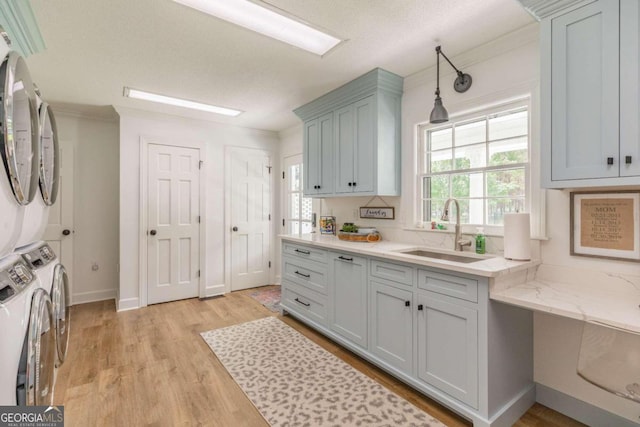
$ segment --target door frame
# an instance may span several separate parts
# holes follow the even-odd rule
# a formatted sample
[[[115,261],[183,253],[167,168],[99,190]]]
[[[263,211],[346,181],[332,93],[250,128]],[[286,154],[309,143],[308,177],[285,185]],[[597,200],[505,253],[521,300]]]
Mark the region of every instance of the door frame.
[[[224,293],[231,293],[231,240],[232,236],[231,231],[232,224],[231,217],[231,195],[232,191],[231,174],[231,157],[234,152],[245,152],[250,150],[254,152],[260,152],[268,154],[271,163],[270,184],[270,196],[269,201],[270,205],[271,221],[269,233],[269,248],[270,252],[269,257],[272,263],[269,273],[269,282],[274,283],[275,267],[274,255],[275,228],[274,201],[276,189],[275,175],[278,168],[274,163],[276,154],[271,150],[266,148],[235,146],[225,145],[224,198],[224,248],[225,252],[224,261],[225,277]]]
[[[201,220],[199,224],[199,268],[200,272],[199,281],[199,298],[204,298],[206,293],[206,195],[205,191],[206,173],[206,162],[202,159],[206,159],[206,146],[204,142],[189,141],[183,142],[170,142],[154,136],[140,136],[140,170],[139,227],[139,307],[144,307],[148,305],[148,285],[147,281],[148,275],[147,248],[148,208],[148,153],[150,144],[169,146],[174,147],[195,149],[199,151],[200,164],[199,207],[199,213]]]

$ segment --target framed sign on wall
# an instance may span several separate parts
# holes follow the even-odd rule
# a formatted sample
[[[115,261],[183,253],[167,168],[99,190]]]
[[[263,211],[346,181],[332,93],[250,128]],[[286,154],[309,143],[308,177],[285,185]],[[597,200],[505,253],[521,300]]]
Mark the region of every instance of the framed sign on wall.
[[[574,255],[633,261],[640,262],[640,238],[639,221],[640,191],[619,191],[605,192],[570,192],[570,254]]]

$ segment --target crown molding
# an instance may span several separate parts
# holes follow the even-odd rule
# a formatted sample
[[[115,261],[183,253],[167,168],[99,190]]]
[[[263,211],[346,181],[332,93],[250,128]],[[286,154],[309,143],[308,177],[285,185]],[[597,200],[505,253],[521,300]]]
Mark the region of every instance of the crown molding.
[[[0,23],[11,39],[11,49],[19,52],[24,57],[43,51],[46,47],[34,14],[28,1],[18,0],[4,0],[0,2]]]
[[[539,23],[534,22],[519,29],[501,36],[489,42],[469,50],[450,58],[453,63],[462,71],[472,66],[521,47],[529,43],[538,42],[539,38]],[[404,78],[404,91],[420,86],[431,83],[436,80],[436,65],[417,72]],[[452,69],[443,74],[441,71],[441,77],[455,73]]]
[[[538,20],[540,20],[552,15],[563,9],[565,9],[585,1],[583,0],[518,0],[522,5],[526,11]]]

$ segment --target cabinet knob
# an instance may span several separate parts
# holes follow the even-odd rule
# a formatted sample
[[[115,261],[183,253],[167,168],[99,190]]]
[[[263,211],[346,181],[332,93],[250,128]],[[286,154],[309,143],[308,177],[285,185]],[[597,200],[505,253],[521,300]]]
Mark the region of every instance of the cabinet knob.
[[[411,304],[410,301],[405,301],[405,307],[410,307]]]
[[[321,186],[319,185],[318,184],[317,189],[321,189]]]
[[[358,184],[355,182],[352,183],[354,187]]]
[[[418,305],[418,310],[421,311],[423,310],[423,305],[421,304]]]
[[[607,165],[613,165],[614,163],[614,158],[612,157],[608,157],[607,160]]]
[[[348,186],[352,186],[352,182],[350,182],[349,181]]]
[[[154,229],[153,229],[149,231],[149,234],[153,236],[155,236],[157,233],[158,232]]]
[[[238,231],[238,227],[236,226],[235,225],[232,229],[233,232],[237,232]]]
[[[632,162],[632,156],[626,156],[625,159],[625,163],[627,164],[631,164]]]

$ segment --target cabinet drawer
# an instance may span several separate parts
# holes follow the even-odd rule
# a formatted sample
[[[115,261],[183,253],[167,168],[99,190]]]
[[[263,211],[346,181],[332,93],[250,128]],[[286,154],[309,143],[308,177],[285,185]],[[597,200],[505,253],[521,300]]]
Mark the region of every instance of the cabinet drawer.
[[[283,282],[282,287],[282,306],[286,309],[319,324],[326,325],[327,320],[326,297],[318,295],[292,283],[287,282]]]
[[[321,264],[316,262],[298,259],[290,256],[283,256],[283,278],[295,283],[306,287],[322,294],[327,294],[327,283],[328,269],[327,265]]]
[[[473,279],[466,278],[452,275],[423,270],[418,270],[418,288],[462,299],[473,302],[477,302],[478,298],[478,281]]]
[[[328,252],[327,250],[312,248],[307,246],[299,245],[285,241],[283,241],[282,249],[284,254],[291,255],[303,259],[324,263],[326,264],[328,261]]]
[[[414,269],[411,267],[393,263],[372,259],[370,260],[370,272],[371,276],[389,280],[410,286],[413,286],[413,273]]]

